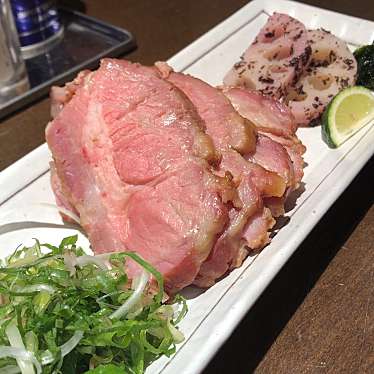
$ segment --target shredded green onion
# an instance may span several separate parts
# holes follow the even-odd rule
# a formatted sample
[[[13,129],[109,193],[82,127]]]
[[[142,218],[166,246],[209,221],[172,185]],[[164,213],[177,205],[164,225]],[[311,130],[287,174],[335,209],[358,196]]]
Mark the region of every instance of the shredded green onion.
[[[103,256],[88,256],[77,244],[77,235],[63,239],[59,247],[37,241],[32,247],[17,248],[15,252],[4,260],[0,270],[0,373],[45,374],[60,373],[130,373],[141,374],[150,363],[163,355],[169,356],[175,352],[175,345],[183,340],[183,336],[176,326],[184,316],[187,310],[186,303],[182,297],[176,296],[172,304],[166,305],[162,303],[164,296],[163,278],[159,272],[138,255],[132,252],[113,253]],[[129,260],[137,263],[142,269],[140,277],[130,281],[126,273],[126,264]]]

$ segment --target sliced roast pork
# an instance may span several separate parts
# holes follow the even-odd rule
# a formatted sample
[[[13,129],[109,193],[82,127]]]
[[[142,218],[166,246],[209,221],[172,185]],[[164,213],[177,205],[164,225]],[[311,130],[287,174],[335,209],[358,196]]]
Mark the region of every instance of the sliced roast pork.
[[[51,105],[51,115],[53,119],[71,99],[74,95],[77,90],[80,86],[84,85],[85,81],[88,80],[91,73],[92,72],[88,70],[84,70],[79,72],[76,78],[71,82],[66,83],[64,87],[53,86],[50,91]]]
[[[67,195],[63,190],[63,187],[57,173],[55,166],[52,161],[50,164],[50,175],[51,173],[50,179],[53,192],[54,192],[56,203],[59,208],[60,213],[64,220],[69,222],[76,223],[80,223],[79,213],[77,211],[70,201]]]
[[[251,216],[246,225],[243,234],[243,236],[246,240],[248,246],[252,248],[260,248],[269,242],[268,228],[274,226],[275,222],[271,211],[268,207],[258,211],[252,216]]]
[[[339,91],[355,83],[357,71],[357,62],[345,42],[323,29],[308,31],[308,39],[312,49],[311,61],[309,66],[295,86],[289,93],[287,98],[288,104],[292,111],[298,124],[304,126],[309,124],[320,116],[323,112],[326,106]]]
[[[258,146],[258,153],[269,159],[268,164],[273,160],[273,167],[279,167],[278,174],[285,173],[284,167],[291,159],[294,170],[290,172],[293,178],[288,178],[288,186],[293,190],[298,188],[303,176],[303,168],[304,162],[302,156],[305,152],[305,147],[295,134],[297,127],[295,119],[289,108],[284,104],[273,98],[264,95],[255,91],[239,87],[222,87],[223,92],[230,100],[235,109],[244,117],[252,121],[260,133],[267,137],[266,142],[268,150],[273,149],[274,158],[271,158],[271,152],[267,151],[261,152],[261,142]],[[287,160],[277,146],[270,147],[269,138],[278,143],[288,152],[289,159]]]
[[[263,134],[259,133],[257,137],[256,150],[252,153],[246,155],[245,158],[260,165],[267,170],[277,173],[279,176],[283,178],[287,187],[293,187],[295,183],[294,178],[294,171],[292,162],[285,148],[279,143],[273,140],[269,137]]]
[[[54,180],[53,186],[58,201],[74,210],[88,235],[95,253],[129,250],[138,253],[157,268],[165,277],[167,290],[173,292],[192,283],[215,243],[229,222],[229,211],[228,200],[237,200],[236,192],[229,177],[213,175],[209,164],[218,164],[220,155],[216,152],[210,137],[204,133],[204,123],[187,97],[173,85],[159,77],[157,70],[119,60],[103,59],[98,70],[88,75],[76,88],[74,93],[46,129],[46,138],[53,156]],[[135,275],[139,268],[133,263],[129,263],[130,274]]]
[[[174,73],[171,67],[166,62],[157,62],[155,66],[162,76],[183,91],[189,98],[195,106],[206,125],[208,134],[212,137],[216,148],[220,150],[230,148],[235,150],[242,154],[254,151],[256,146],[255,127],[235,111],[230,102],[225,96],[217,92],[217,90],[206,83],[188,76],[178,73]]]
[[[295,190],[300,187],[300,183],[304,175],[304,162],[303,155],[306,151],[306,147],[302,143],[299,138],[295,135],[291,137],[284,137],[274,134],[270,132],[264,132],[265,135],[276,142],[282,145],[286,150],[291,160],[293,165],[293,169],[294,183],[291,189]]]
[[[257,90],[267,95],[280,98],[288,92],[289,87],[297,81],[304,69],[308,65],[311,49],[307,40],[307,32],[305,26],[297,20],[285,14],[278,13],[274,13],[268,20],[257,36],[254,41],[244,53],[241,58],[226,75],[224,79],[224,84],[230,86],[242,86],[248,88]]]
[[[266,96],[257,91],[238,87],[222,87],[222,91],[229,99],[234,108],[245,118],[249,119],[256,127],[260,131],[286,137],[294,136],[297,129],[297,125],[294,117],[290,109],[279,101],[268,96]]]
[[[257,165],[244,159],[242,155],[232,145],[231,137],[225,134],[238,132],[232,128],[237,127],[241,132],[251,137],[250,142],[252,149],[241,150],[243,154],[255,152],[256,138],[252,124],[246,121],[237,113],[228,100],[219,90],[196,78],[173,71],[163,63],[155,64],[162,72],[165,78],[183,91],[196,107],[200,115],[206,124],[207,132],[212,138],[222,157],[220,168],[220,172],[230,172],[238,185],[239,195],[242,202],[240,209],[234,207],[230,212],[230,222],[225,231],[219,238],[213,250],[208,258],[202,265],[199,273],[194,283],[200,286],[210,286],[219,277],[232,267],[240,265],[246,254],[244,247],[251,241],[255,248],[262,247],[268,241],[268,230],[273,226],[274,222],[263,215],[264,208],[262,202],[262,196],[282,196],[285,190],[285,183],[280,177],[273,173],[269,172]],[[246,238],[243,234],[249,220],[256,212],[260,212],[259,219],[264,216],[263,225],[258,225],[262,231],[254,230],[253,234],[255,238]],[[240,130],[242,126],[248,127],[246,131]],[[249,237],[252,232],[248,232]]]

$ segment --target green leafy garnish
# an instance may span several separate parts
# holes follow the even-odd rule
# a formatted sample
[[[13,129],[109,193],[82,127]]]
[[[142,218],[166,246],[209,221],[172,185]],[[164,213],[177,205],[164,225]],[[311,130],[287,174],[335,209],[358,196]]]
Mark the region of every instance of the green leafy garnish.
[[[87,372],[85,373],[88,374],[123,374],[124,370],[124,368],[121,368],[112,364],[107,364],[109,365],[101,365],[94,369]]]
[[[133,252],[114,253],[106,256],[86,256],[82,248],[77,246],[77,236],[71,236],[64,239],[58,247],[36,241],[32,247],[19,248],[0,265],[0,371],[17,372],[18,367],[22,373],[90,373],[94,374],[143,373],[147,366],[162,355],[171,356],[175,351],[175,345],[184,339],[176,327],[187,311],[185,300],[179,296],[175,297],[173,304],[162,304],[164,293],[162,276],[156,269]],[[142,269],[142,275],[130,282],[125,271],[128,259],[137,262]],[[149,282],[150,276],[154,280]]]
[[[359,48],[354,51],[354,55],[356,59],[358,67],[358,73],[357,80],[356,84],[363,86],[372,90],[374,90],[374,44],[370,45],[366,45]]]

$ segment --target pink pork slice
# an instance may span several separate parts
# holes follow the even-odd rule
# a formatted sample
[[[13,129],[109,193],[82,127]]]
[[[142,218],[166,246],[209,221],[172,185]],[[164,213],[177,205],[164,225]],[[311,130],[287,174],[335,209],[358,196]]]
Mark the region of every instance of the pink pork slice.
[[[274,13],[268,20],[257,36],[254,41],[243,54],[240,59],[227,74],[224,79],[224,84],[230,86],[241,86],[252,89],[258,90],[262,93],[276,98],[280,98],[286,95],[290,86],[291,86],[297,81],[304,69],[308,64],[311,51],[307,38],[307,31],[304,25],[297,20],[285,14],[278,13]]]
[[[279,136],[287,137],[294,136],[297,129],[297,125],[294,117],[290,109],[279,101],[270,97],[264,95],[257,91],[238,87],[222,87],[223,93],[227,96],[234,107],[243,117],[248,119],[256,126],[259,131],[269,132]]]
[[[294,184],[294,171],[292,162],[285,148],[279,143],[273,140],[267,136],[263,134],[259,133],[257,138],[256,149],[253,153],[246,155],[245,158],[251,161],[256,163],[261,166],[265,169],[276,173],[283,178],[287,187],[292,187]]]
[[[294,183],[291,189],[296,190],[299,186],[304,174],[303,167],[304,169],[304,162],[303,155],[306,151],[306,147],[302,143],[296,135],[290,138],[279,136],[269,132],[264,133],[267,137],[282,145],[286,150],[291,160],[293,165],[294,175]]]
[[[219,238],[209,257],[202,265],[199,273],[194,283],[200,286],[206,287],[211,285],[231,267],[240,265],[245,255],[242,250],[243,230],[251,216],[258,211],[262,211],[262,195],[269,193],[268,185],[279,190],[270,192],[270,196],[283,194],[285,187],[280,180],[272,173],[267,172],[259,166],[245,160],[238,152],[233,149],[230,136],[226,135],[228,131],[235,133],[232,129],[233,123],[237,123],[238,127],[242,126],[243,120],[237,113],[226,98],[219,90],[196,78],[173,71],[163,63],[155,64],[167,79],[183,91],[197,108],[198,112],[206,124],[207,132],[212,138],[216,146],[222,155],[220,167],[221,172],[229,171],[238,183],[239,196],[242,202],[241,209],[231,209],[230,214],[230,222],[225,231]],[[264,225],[265,235],[272,226],[273,222]],[[247,126],[251,126],[248,122]]]
[[[204,125],[190,101],[174,86],[159,77],[153,69],[123,61],[111,59],[103,59],[99,68],[80,86],[46,129],[46,138],[53,156],[59,189],[55,191],[58,199],[61,190],[67,202],[78,212],[82,226],[87,233],[95,253],[130,250],[138,253],[164,275],[168,292],[174,292],[192,283],[210,252],[216,240],[228,222],[228,207],[225,201],[236,194],[229,180],[212,175],[208,162],[217,163],[217,155],[211,140],[203,131]],[[130,276],[136,275],[140,269],[133,263],[129,263]]]
[[[292,190],[297,189],[303,176],[303,168],[304,162],[302,156],[305,152],[306,148],[296,136],[297,125],[294,117],[290,109],[284,104],[275,99],[265,96],[258,92],[238,87],[225,87],[222,91],[230,100],[235,109],[245,118],[251,121],[256,127],[260,133],[283,146],[287,152],[293,166],[293,182],[290,186]],[[283,158],[279,164],[280,168],[282,164],[289,163]],[[270,151],[263,154],[270,156]]]
[[[265,208],[259,211],[258,211],[252,216],[250,218],[244,230],[243,235],[246,239],[248,244],[251,248],[261,248],[270,242],[268,228],[274,226],[275,222],[270,209]]]
[[[56,86],[52,86],[50,93],[51,103],[51,114],[52,118],[56,117],[57,115],[62,109],[71,99],[74,95],[76,91],[80,86],[84,85],[85,81],[89,79],[91,72],[90,70],[84,70],[79,72],[76,78],[71,82],[66,83],[65,86],[61,87]]]

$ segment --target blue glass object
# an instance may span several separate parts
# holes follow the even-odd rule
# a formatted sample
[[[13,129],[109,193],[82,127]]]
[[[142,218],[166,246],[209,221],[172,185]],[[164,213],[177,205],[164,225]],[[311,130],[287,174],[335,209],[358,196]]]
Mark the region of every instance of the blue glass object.
[[[42,43],[47,41],[62,30],[62,25],[59,19],[58,12],[54,1],[42,0],[11,0],[11,5],[15,21],[19,36],[21,46],[24,47],[33,45],[38,43]]]

